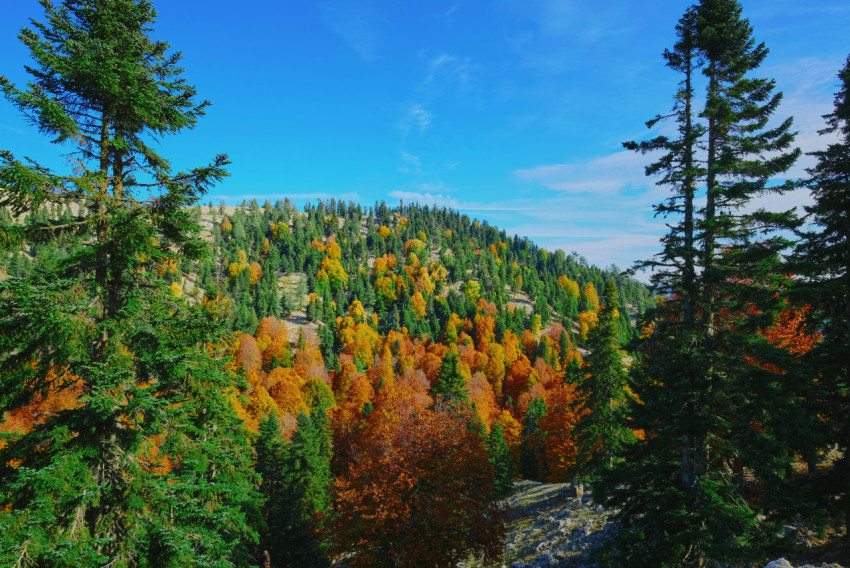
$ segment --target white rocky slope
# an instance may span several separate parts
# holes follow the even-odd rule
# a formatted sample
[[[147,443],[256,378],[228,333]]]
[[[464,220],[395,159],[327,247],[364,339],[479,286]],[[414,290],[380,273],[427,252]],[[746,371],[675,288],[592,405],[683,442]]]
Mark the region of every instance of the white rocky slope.
[[[589,551],[615,529],[609,521],[610,512],[593,503],[591,494],[578,495],[575,488],[568,484],[547,484],[530,481],[516,482],[514,489],[503,502],[507,509],[507,534],[502,562],[495,565],[485,565],[476,561],[465,562],[461,568],[542,568],[546,567],[581,568],[596,566],[589,559]],[[843,568],[838,564],[814,564],[794,565],[784,559],[777,559],[763,568]]]

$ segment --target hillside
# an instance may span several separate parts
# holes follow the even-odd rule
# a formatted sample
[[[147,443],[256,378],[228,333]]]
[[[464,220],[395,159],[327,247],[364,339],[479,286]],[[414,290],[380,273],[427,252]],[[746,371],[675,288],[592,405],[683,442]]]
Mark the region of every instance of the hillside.
[[[164,302],[220,323],[216,354],[229,379],[227,398],[241,423],[250,433],[269,506],[305,485],[320,483],[309,495],[286,506],[308,506],[301,524],[282,539],[269,538],[254,553],[269,551],[277,563],[293,550],[357,560],[354,565],[371,565],[377,554],[413,554],[423,531],[447,542],[441,550],[419,552],[455,562],[472,553],[494,561],[501,555],[502,519],[491,497],[508,489],[515,477],[563,483],[578,454],[572,431],[585,411],[580,386],[589,337],[607,300],[599,292],[612,289],[618,303],[629,307],[615,317],[612,333],[623,343],[634,335],[633,319],[649,300],[646,288],[634,280],[590,266],[576,255],[541,250],[530,242],[454,212],[412,205],[391,209],[382,204],[366,210],[356,204],[321,202],[298,211],[288,202],[259,206],[256,202],[237,207],[207,206],[182,211],[208,254],[193,262],[174,255],[137,257],[131,275],[164,292]],[[88,204],[73,203],[54,206],[17,219],[0,212],[12,238],[17,228],[44,238],[7,242],[0,264],[9,284],[40,278],[48,271],[63,274],[65,263],[84,256],[94,241],[86,221],[73,231],[40,230],[52,224],[73,226],[91,210]],[[55,388],[5,416],[0,430],[26,434],[79,405],[85,389]],[[163,454],[160,440],[152,438],[153,462],[168,473],[179,455]],[[269,470],[269,437],[277,437],[287,456]],[[458,522],[476,539],[459,547],[454,531]],[[282,494],[267,484],[279,477],[288,490]],[[312,544],[305,543],[303,532],[327,535]],[[413,515],[410,507],[427,509],[428,516]],[[67,373],[83,367],[70,363]],[[313,444],[323,445],[318,458]]]
[[[179,52],[154,31],[160,16],[151,0],[45,0],[10,4],[19,40],[30,57],[14,76],[0,68],[0,127],[11,148],[0,148],[0,566],[74,568],[534,568],[546,566],[633,568],[790,568],[786,559],[849,562],[850,512],[850,58],[838,72],[833,113],[813,98],[838,60],[806,59],[785,24],[767,34],[795,57],[777,66],[746,15],[764,23],[765,9],[746,11],[738,0],[699,0],[688,6],[665,39],[640,22],[673,22],[654,8],[596,6],[550,2],[478,7],[404,3],[372,7],[384,55],[359,53],[365,66],[332,50],[372,35],[353,3],[305,3],[277,18],[270,5],[207,10],[181,2],[159,3],[185,15],[168,25],[193,57],[206,61],[222,101],[210,127],[188,136],[211,105],[188,80]],[[649,273],[651,288],[612,268],[593,267],[578,252],[552,251],[457,211],[403,202],[364,204],[329,199],[297,207],[289,200],[213,205],[209,196],[232,193],[228,177],[261,196],[271,182],[312,192],[338,187],[338,196],[411,197],[512,212],[512,220],[542,235],[580,234]],[[657,72],[622,55],[663,52]],[[783,100],[780,84],[808,85]],[[312,29],[321,22],[344,43]],[[373,95],[351,96],[362,85]]]
[[[368,313],[378,316],[377,329],[383,333],[404,326],[414,335],[437,338],[451,312],[473,319],[476,301],[481,297],[495,305],[498,334],[509,328],[517,335],[530,328],[538,336],[554,322],[563,323],[569,334],[583,336],[580,313],[589,311],[605,279],[612,276],[618,284],[621,305],[631,306],[622,316],[622,339],[630,337],[635,317],[648,302],[647,288],[635,280],[592,266],[575,253],[547,252],[529,241],[453,211],[410,205],[391,208],[382,203],[373,208],[333,201],[308,205],[300,212],[288,201],[258,205],[256,201],[240,206],[197,206],[194,211],[202,230],[201,236],[210,243],[212,254],[203,262],[164,267],[161,276],[198,301],[208,289],[226,295],[233,301],[232,330],[252,333],[262,317],[273,316],[286,319],[294,342],[300,330],[318,334],[323,318],[342,316],[356,298]],[[0,272],[24,277],[32,263],[48,255],[66,256],[73,247],[86,242],[86,233],[51,237],[42,243],[27,244],[22,253],[12,249],[0,250]],[[74,202],[17,219],[18,223],[33,225],[49,221],[77,219],[80,206]],[[334,350],[323,344],[326,357]]]

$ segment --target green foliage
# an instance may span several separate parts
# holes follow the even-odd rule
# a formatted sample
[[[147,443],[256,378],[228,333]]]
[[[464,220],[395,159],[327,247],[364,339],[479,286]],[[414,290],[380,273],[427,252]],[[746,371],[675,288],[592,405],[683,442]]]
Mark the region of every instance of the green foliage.
[[[312,377],[306,384],[303,389],[303,395],[306,402],[311,413],[324,412],[333,406],[336,402],[332,391],[325,381],[316,377]]]
[[[790,377],[770,371],[771,366],[787,368],[787,353],[769,344],[760,332],[770,326],[783,303],[782,294],[788,285],[778,254],[790,244],[778,230],[795,228],[794,213],[757,211],[747,205],[757,196],[788,190],[793,186],[770,181],[791,167],[800,150],[788,150],[793,140],[790,118],[767,127],[781,98],[771,80],[751,76],[767,55],[766,47],[752,39],[752,29],[736,0],[703,0],[687,10],[677,26],[677,44],[664,55],[668,66],[682,77],[671,116],[676,120],[677,136],[627,146],[641,151],[662,150],[666,153],[646,171],[663,175],[660,183],[671,188],[671,197],[655,209],[660,214],[673,217],[660,254],[641,266],[660,269],[652,280],[658,290],[674,297],[661,303],[646,321],[655,331],[636,345],[639,357],[631,386],[637,399],[628,406],[628,418],[611,416],[623,426],[644,431],[645,438],[625,448],[595,486],[597,498],[618,510],[619,531],[605,562],[614,566],[648,566],[738,562],[762,558],[776,533],[773,526],[747,498],[746,469],[759,480],[767,504],[790,468],[791,454],[781,442],[776,417],[793,413],[793,398],[785,383]],[[700,111],[695,86],[699,72],[705,76],[704,106]],[[697,207],[698,191],[704,191],[705,207]]]
[[[319,567],[331,565],[327,555],[328,542],[325,528],[331,509],[331,497],[330,493],[331,473],[330,468],[331,452],[330,433],[325,412],[320,408],[310,416],[303,412],[298,416],[296,430],[283,460],[281,477],[282,482],[280,511],[284,511],[287,521],[280,520],[280,531],[273,535],[274,547],[270,552],[278,565],[292,567],[312,566]]]
[[[496,495],[503,495],[507,493],[512,489],[514,481],[514,460],[509,448],[504,438],[502,427],[500,424],[495,424],[492,429],[486,440],[486,448],[489,462],[493,466],[494,474],[494,488]]]
[[[290,513],[288,509],[286,480],[284,476],[288,457],[287,446],[282,437],[278,417],[274,413],[267,416],[260,422],[258,435],[255,448],[257,457],[255,471],[261,478],[260,491],[266,499],[262,512],[265,525],[259,547],[276,561],[286,555],[286,549],[282,547],[276,537],[288,527]]]
[[[810,230],[805,232],[795,254],[793,271],[806,277],[797,287],[800,299],[812,308],[811,324],[824,337],[806,358],[806,365],[798,378],[806,387],[799,401],[814,428],[808,430],[814,440],[801,437],[801,450],[812,468],[816,463],[820,447],[834,447],[841,450],[844,456],[826,478],[813,480],[811,490],[818,498],[810,505],[816,510],[844,513],[844,524],[850,528],[850,486],[846,473],[850,468],[850,415],[846,398],[850,390],[850,366],[847,355],[850,350],[850,263],[850,225],[846,205],[850,191],[850,57],[838,74],[839,87],[835,96],[833,112],[825,116],[826,127],[821,133],[835,135],[839,139],[824,150],[811,153],[818,161],[808,172],[811,177],[807,182],[814,198],[814,205],[805,208],[814,224]]]
[[[546,468],[541,438],[540,423],[547,411],[546,402],[541,398],[535,398],[530,401],[529,406],[524,418],[521,434],[520,455],[520,471],[524,479],[541,480],[545,478]]]
[[[619,308],[619,296],[613,279],[608,279],[604,289],[604,304],[600,312],[598,325],[590,332],[588,344],[589,351],[587,377],[579,383],[583,408],[588,411],[581,419],[575,431],[578,449],[577,472],[594,476],[603,469],[611,466],[616,455],[621,454],[627,444],[634,441],[634,435],[627,423],[627,404],[631,397],[627,389],[628,375],[623,352],[620,345]]]
[[[175,174],[146,140],[194,126],[208,102],[195,103],[195,89],[180,78],[179,55],[168,55],[168,45],[147,36],[156,15],[150,3],[127,0],[64,1],[57,6],[44,1],[45,19],[19,34],[36,62],[28,70],[34,78],[24,92],[0,77],[4,96],[56,142],[71,144],[79,165],[73,175],[61,176],[32,163],[19,162],[8,150],[0,153],[0,204],[19,214],[83,198],[70,223],[41,214],[17,232],[29,242],[42,242],[48,234],[87,237],[66,255],[46,255],[27,273],[0,283],[0,408],[12,412],[49,393],[66,400],[62,408],[38,421],[33,430],[10,435],[0,452],[0,562],[5,565],[94,566],[246,566],[249,548],[256,540],[257,504],[243,424],[235,417],[226,392],[234,386],[208,349],[222,333],[216,314],[174,298],[163,266],[200,259],[207,250],[190,208],[209,186],[226,175],[227,158],[221,154],[210,165]],[[138,202],[132,195],[143,187],[157,198]],[[151,178],[143,186],[137,175]]]
[[[456,349],[451,349],[444,357],[441,365],[439,374],[436,382],[429,392],[434,399],[436,405],[449,406],[458,406],[462,405],[468,401],[468,394],[465,387],[465,380],[460,371],[460,366],[459,357]]]

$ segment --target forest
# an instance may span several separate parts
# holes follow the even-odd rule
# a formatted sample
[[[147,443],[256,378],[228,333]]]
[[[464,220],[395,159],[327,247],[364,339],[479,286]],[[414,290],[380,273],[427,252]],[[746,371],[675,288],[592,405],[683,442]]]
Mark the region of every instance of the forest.
[[[0,565],[19,567],[436,567],[501,565],[507,518],[502,501],[519,479],[587,486],[596,502],[613,512],[615,529],[593,553],[599,567],[745,566],[802,551],[795,527],[805,527],[825,542],[846,541],[850,515],[850,225],[850,59],[839,72],[833,112],[825,116],[822,134],[832,136],[803,180],[784,175],[800,156],[791,117],[782,117],[776,82],[757,73],[768,52],[735,0],[699,0],[683,13],[660,62],[680,79],[671,106],[646,124],[666,123],[665,134],[623,145],[646,156],[646,173],[669,193],[654,210],[667,229],[657,254],[627,270],[595,267],[577,253],[544,250],[530,240],[450,209],[403,202],[366,204],[330,199],[296,207],[290,199],[214,204],[204,196],[229,173],[226,153],[190,170],[174,171],[155,140],[194,127],[209,105],[183,77],[179,52],[150,36],[157,12],[147,0],[41,0],[45,15],[18,35],[31,54],[29,85],[19,87],[0,75],[4,98],[73,158],[61,173],[0,149]],[[769,211],[758,207],[761,196],[805,191],[814,198],[804,211]]]

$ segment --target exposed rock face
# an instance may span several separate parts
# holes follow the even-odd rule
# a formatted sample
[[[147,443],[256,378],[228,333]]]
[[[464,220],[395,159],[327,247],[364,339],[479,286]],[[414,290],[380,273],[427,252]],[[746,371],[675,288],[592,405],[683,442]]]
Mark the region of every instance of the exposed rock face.
[[[516,482],[515,490],[504,500],[508,517],[508,533],[505,545],[505,553],[502,564],[493,568],[507,567],[516,568],[571,567],[591,566],[587,557],[591,548],[613,530],[613,526],[608,520],[610,512],[593,504],[589,494],[583,494],[582,490],[569,484],[546,484],[529,481]],[[469,562],[468,568],[480,566]]]
[[[800,565],[796,566],[792,564],[784,558],[779,559],[771,562],[763,568],[843,568],[838,564],[810,564]]]
[[[547,484],[530,481],[516,482],[514,489],[503,502],[507,509],[508,531],[502,563],[494,566],[486,566],[473,561],[462,564],[460,568],[600,568],[590,561],[589,554],[592,549],[611,535],[617,529],[609,519],[612,513],[601,506],[593,503],[591,494],[568,484]],[[768,564],[763,568],[843,568],[838,564],[813,564],[795,565],[782,558]]]
[[[785,558],[781,558],[774,561],[765,566],[765,568],[794,568]]]

